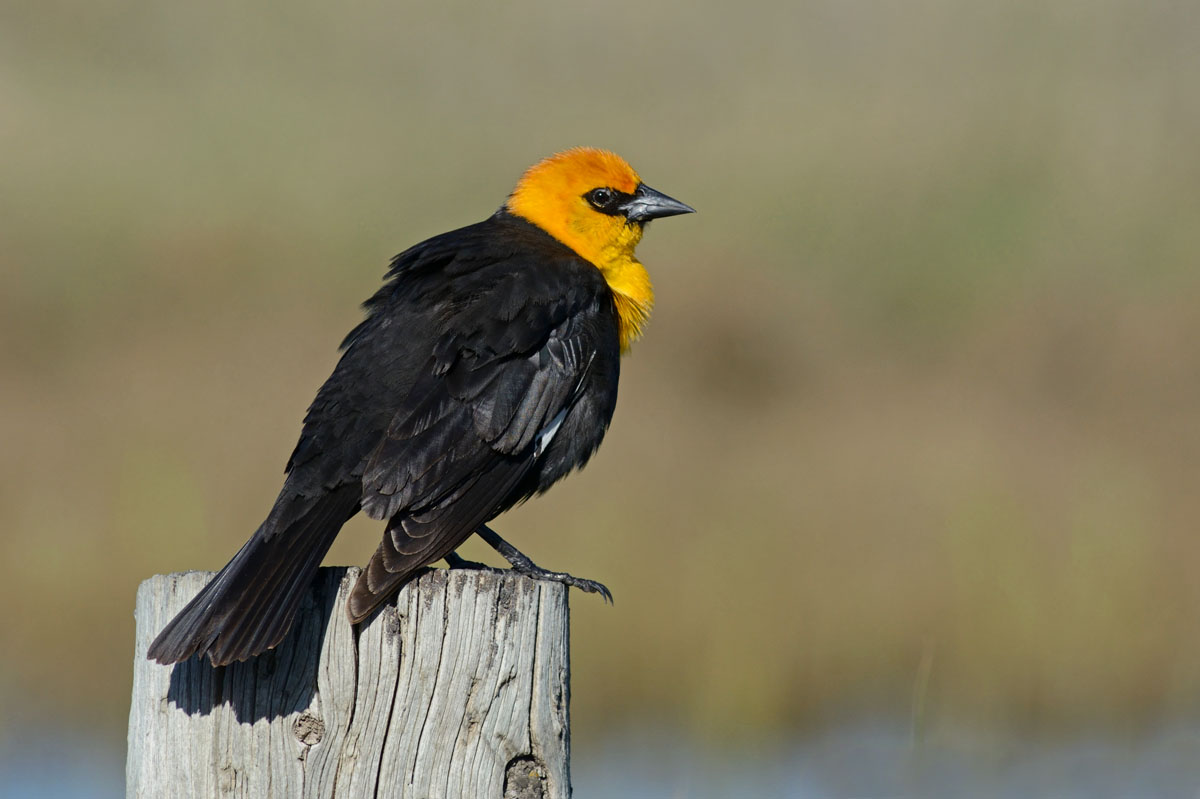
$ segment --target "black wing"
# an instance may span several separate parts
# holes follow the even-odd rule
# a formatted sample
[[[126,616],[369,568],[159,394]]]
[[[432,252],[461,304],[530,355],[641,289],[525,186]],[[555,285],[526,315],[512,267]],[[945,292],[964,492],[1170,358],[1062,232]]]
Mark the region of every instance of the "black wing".
[[[608,365],[618,358],[611,297],[598,271],[565,251],[566,255],[532,260],[524,255],[468,269],[451,263],[443,273],[453,291],[438,315],[440,329],[430,356],[362,468],[362,506],[367,515],[389,521],[383,539],[351,595],[347,609],[353,621],[364,619],[416,570],[449,554],[481,525],[529,493],[528,477],[583,395],[600,383],[613,383],[604,389],[615,392],[615,377]],[[590,456],[608,423],[607,416],[593,424],[596,439],[579,445]]]

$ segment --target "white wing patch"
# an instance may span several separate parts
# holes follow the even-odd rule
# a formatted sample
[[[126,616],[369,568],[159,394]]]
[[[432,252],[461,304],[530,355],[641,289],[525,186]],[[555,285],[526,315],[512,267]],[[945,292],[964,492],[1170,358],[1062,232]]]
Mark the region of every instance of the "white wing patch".
[[[568,406],[557,413],[548,426],[539,433],[536,440],[534,452],[534,459],[540,456],[550,444],[560,427],[571,406]]]
[[[533,455],[535,459],[541,456],[550,444],[560,428],[566,416],[573,407],[581,394],[584,381],[591,367],[596,355],[593,351],[581,372],[574,389],[569,403],[553,417],[548,425],[538,434]]]

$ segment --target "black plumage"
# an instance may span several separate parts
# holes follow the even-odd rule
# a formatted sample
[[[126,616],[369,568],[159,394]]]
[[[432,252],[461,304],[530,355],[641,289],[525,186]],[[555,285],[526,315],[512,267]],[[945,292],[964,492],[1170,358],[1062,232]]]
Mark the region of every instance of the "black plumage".
[[[620,356],[617,313],[612,292],[599,269],[535,225],[504,210],[483,222],[429,239],[396,256],[381,289],[365,303],[366,319],[345,338],[341,359],[308,410],[300,439],[289,461],[284,486],[265,522],[219,574],[155,639],[147,656],[166,664],[204,653],[217,665],[245,659],[278,644],[291,625],[301,599],[340,527],[359,510],[388,523],[382,542],[350,595],[348,613],[353,622],[365,619],[421,567],[449,555],[484,523],[584,464],[599,445],[615,408]]]

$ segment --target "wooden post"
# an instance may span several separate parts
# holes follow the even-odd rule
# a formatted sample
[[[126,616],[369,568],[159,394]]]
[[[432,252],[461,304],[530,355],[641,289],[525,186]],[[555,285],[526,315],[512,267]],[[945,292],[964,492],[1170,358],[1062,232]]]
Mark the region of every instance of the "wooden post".
[[[199,572],[156,576],[141,584],[137,596],[133,694],[128,735],[127,797],[190,797],[321,798],[409,797],[459,799],[566,799],[569,795],[569,685],[567,592],[562,585],[509,574],[470,570],[432,570],[403,588],[397,601],[356,630],[347,621],[343,605],[359,569],[323,568],[290,634],[277,649],[243,663],[217,668],[196,658],[171,667],[146,660],[147,646],[160,629],[213,575]]]

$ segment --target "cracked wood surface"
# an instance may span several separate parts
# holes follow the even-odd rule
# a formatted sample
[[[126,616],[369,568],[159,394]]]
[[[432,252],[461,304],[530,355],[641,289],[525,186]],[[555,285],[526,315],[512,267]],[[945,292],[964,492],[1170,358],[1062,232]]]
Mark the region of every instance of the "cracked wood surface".
[[[564,586],[512,574],[469,570],[433,570],[410,583],[391,604],[356,630],[346,621],[344,603],[359,569],[322,568],[290,634],[278,648],[248,661],[218,668],[197,659],[165,667],[144,658],[149,643],[165,623],[213,576],[205,571],[156,576],[142,583],[137,594],[133,693],[128,734],[127,797],[288,797],[363,799],[369,797],[560,799],[570,796],[568,703],[569,699],[567,591]]]

